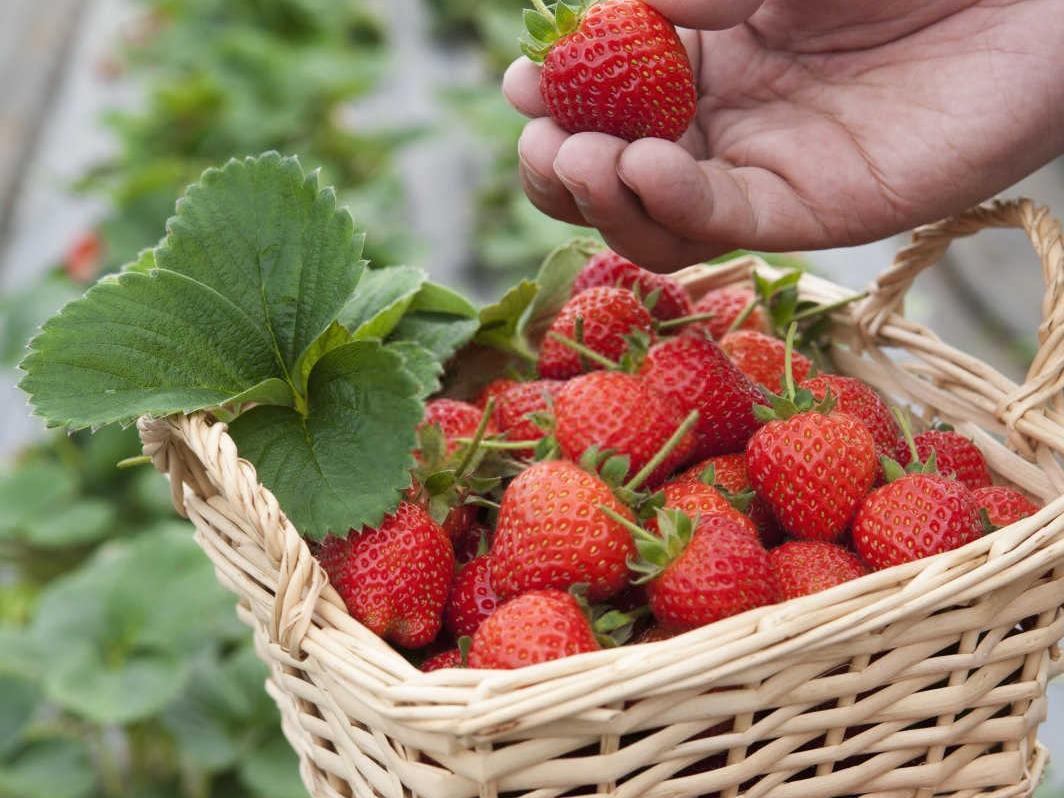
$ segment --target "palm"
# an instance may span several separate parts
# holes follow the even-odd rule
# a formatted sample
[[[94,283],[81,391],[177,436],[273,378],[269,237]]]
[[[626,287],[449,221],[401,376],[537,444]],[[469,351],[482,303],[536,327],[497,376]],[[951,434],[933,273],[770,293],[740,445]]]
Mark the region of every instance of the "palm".
[[[1057,0],[766,0],[744,23],[718,31],[680,30],[692,58],[700,97],[697,118],[678,146],[655,138],[629,143],[596,133],[568,134],[544,117],[535,66],[520,60],[508,72],[504,88],[516,106],[533,118],[521,140],[522,176],[531,201],[552,216],[597,227],[615,249],[650,268],[669,269],[737,247],[764,249],[816,248],[861,243],[955,212],[1003,189],[1064,150],[1064,18]],[[704,27],[723,27],[759,4],[756,0],[649,0],[668,16]]]
[[[890,12],[876,12],[882,3],[820,2],[814,15],[803,0],[770,0],[745,25],[725,31],[699,33],[693,50],[702,98],[695,128],[684,142],[698,159],[714,159],[776,175],[800,197],[829,239],[853,244],[958,210],[985,197],[988,184],[999,189],[1041,163],[1046,149],[1023,139],[1017,120],[1045,112],[1033,106],[1059,76],[1030,41],[1029,30],[1051,18],[1050,2],[1017,3],[1005,13],[999,3],[927,3],[920,0],[889,4]],[[1048,84],[1045,91],[1035,91],[1031,79]],[[1015,13],[1024,13],[1027,23],[1018,22]]]

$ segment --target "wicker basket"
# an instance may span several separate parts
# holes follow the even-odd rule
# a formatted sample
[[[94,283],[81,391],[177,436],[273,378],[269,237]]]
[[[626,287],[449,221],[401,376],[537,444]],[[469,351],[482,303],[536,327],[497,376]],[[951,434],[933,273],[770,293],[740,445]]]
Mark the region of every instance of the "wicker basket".
[[[254,630],[259,654],[272,669],[267,688],[281,708],[285,733],[301,759],[302,778],[315,797],[532,798],[578,795],[648,798],[699,796],[762,798],[1025,796],[1034,790],[1047,757],[1034,735],[1046,712],[1046,684],[1062,667],[1057,643],[1064,629],[1064,472],[1056,456],[1064,451],[1064,247],[1058,222],[1028,201],[991,204],[919,230],[861,304],[836,313],[834,356],[839,371],[864,378],[893,400],[909,403],[954,424],[981,446],[995,472],[1050,503],[1038,514],[952,552],[879,572],[819,594],[742,614],[663,642],[590,653],[514,671],[447,670],[424,674],[349,616],[301,538],[227,435],[226,426],[202,415],[140,421],[144,450],[170,478],[176,507],[195,522],[198,541],[213,560],[220,580],[239,597],[239,614]],[[1041,259],[1047,288],[1037,356],[1022,387],[896,313],[915,276],[940,258],[950,241],[988,227],[1023,227]],[[679,275],[694,296],[772,268],[746,256],[718,267],[693,267]],[[849,295],[846,289],[808,275],[799,285],[804,296],[828,303]]]

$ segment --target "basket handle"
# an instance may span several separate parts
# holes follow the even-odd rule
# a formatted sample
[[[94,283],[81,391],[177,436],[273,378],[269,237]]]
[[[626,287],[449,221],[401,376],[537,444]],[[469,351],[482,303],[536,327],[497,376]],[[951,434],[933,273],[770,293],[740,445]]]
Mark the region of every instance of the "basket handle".
[[[870,288],[868,297],[855,309],[854,319],[862,333],[869,338],[874,338],[893,313],[901,312],[904,299],[918,274],[939,262],[954,239],[968,236],[987,228],[1019,228],[1024,230],[1041,262],[1046,289],[1042,304],[1042,321],[1038,329],[1038,347],[1024,383],[1017,395],[1010,397],[1010,404],[1028,407],[1060,395],[1059,386],[1055,386],[1064,372],[1064,247],[1060,222],[1051,216],[1048,209],[1023,198],[1014,200],[989,202],[944,220],[917,228],[912,235],[912,242],[898,252],[892,265],[879,275]]]

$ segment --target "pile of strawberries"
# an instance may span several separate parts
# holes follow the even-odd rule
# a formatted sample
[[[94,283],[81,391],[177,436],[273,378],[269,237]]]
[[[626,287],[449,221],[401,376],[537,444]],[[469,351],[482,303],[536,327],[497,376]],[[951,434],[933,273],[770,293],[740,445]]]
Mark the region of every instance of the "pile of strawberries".
[[[355,619],[423,661],[423,670],[446,667],[515,668],[621,643],[659,640],[751,609],[820,591],[877,570],[953,549],[1035,512],[1039,507],[1013,488],[992,485],[985,458],[970,440],[948,429],[931,429],[912,437],[905,418],[859,379],[814,371],[810,360],[770,333],[768,316],[751,289],[732,286],[711,291],[694,305],[674,279],[648,272],[608,251],[591,257],[541,343],[535,379],[498,378],[472,404],[447,397],[430,400],[421,431],[418,468],[406,500],[378,527],[326,539],[318,557]]]

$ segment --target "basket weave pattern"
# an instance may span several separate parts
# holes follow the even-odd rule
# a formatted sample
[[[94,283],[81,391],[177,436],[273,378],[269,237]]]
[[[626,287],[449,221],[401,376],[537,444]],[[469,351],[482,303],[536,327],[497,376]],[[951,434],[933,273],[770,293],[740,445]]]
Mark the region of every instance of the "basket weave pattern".
[[[617,798],[674,798],[703,795],[724,798],[901,798],[1023,796],[1033,791],[1046,758],[1034,735],[1046,713],[1046,683],[1064,667],[1056,645],[1064,629],[1064,471],[1057,456],[1064,451],[1064,248],[1059,224],[1029,201],[990,204],[920,230],[862,302],[835,314],[833,357],[840,372],[863,378],[888,396],[951,423],[979,444],[995,472],[1050,503],[1038,514],[947,554],[878,572],[819,594],[752,611],[663,642],[596,652],[509,672],[454,670],[423,674],[349,616],[305,544],[219,423],[204,415],[140,420],[144,450],[170,479],[175,507],[195,523],[198,541],[214,562],[220,581],[239,597],[239,614],[254,630],[258,652],[272,671],[267,687],[281,709],[285,733],[300,756],[302,777],[315,798],[479,798],[596,795]],[[914,277],[939,259],[952,239],[986,227],[1019,227],[1027,231],[1042,264],[1047,288],[1037,354],[1024,384],[1016,384],[897,313]],[[694,296],[772,268],[747,256],[718,267],[692,267],[679,275]],[[830,303],[851,292],[824,280],[806,275],[799,286],[804,297]]]

